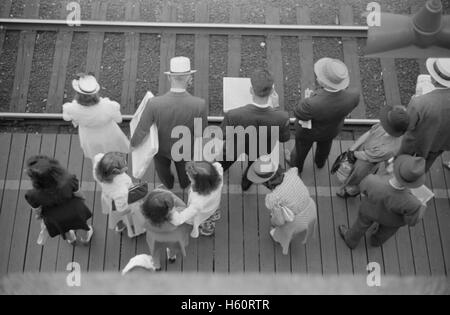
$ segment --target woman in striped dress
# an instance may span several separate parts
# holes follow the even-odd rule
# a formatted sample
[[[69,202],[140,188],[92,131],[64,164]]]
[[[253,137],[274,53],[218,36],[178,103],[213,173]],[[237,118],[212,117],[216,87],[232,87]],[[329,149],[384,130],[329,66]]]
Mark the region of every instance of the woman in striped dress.
[[[311,197],[307,188],[299,176],[297,168],[292,168],[286,172],[277,165],[272,162],[269,156],[265,156],[256,161],[249,170],[248,179],[256,184],[262,184],[268,188],[271,192],[266,196],[266,206],[270,212],[273,227],[270,232],[273,240],[282,246],[284,255],[288,254],[291,240],[298,234],[303,234],[303,244],[305,244],[310,236],[314,234],[317,218],[317,210],[315,202]]]

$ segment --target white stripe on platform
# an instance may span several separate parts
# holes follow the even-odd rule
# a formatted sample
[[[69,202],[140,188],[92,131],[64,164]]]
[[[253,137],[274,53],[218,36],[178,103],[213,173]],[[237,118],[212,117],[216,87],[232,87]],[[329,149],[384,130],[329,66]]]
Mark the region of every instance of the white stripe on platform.
[[[0,190],[27,190],[32,188],[31,181],[29,180],[0,180]],[[312,196],[323,197],[335,197],[339,187],[335,186],[311,186],[307,188]],[[81,190],[87,192],[100,192],[101,188],[96,186],[96,182],[82,182]],[[224,185],[224,191],[228,191],[231,194],[242,194],[241,184],[233,184],[231,185]],[[436,194],[436,199],[450,199],[450,190],[442,189],[435,189],[432,191]],[[257,193],[256,185],[253,185],[249,191],[242,193],[245,195],[256,195]],[[177,184],[172,191],[175,193],[181,193],[184,191]],[[261,186],[259,190],[261,194],[266,194],[269,192],[267,188]],[[155,184],[153,183],[149,183],[151,187]]]

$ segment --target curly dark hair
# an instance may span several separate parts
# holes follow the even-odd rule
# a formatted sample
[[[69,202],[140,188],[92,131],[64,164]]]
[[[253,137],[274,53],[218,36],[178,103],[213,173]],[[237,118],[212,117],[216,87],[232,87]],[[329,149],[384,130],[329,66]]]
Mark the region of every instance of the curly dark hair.
[[[170,212],[174,206],[174,201],[170,193],[166,191],[156,190],[150,193],[142,205],[142,214],[155,226],[159,227],[165,223],[171,221],[171,216]]]
[[[126,154],[118,152],[110,152],[105,154],[101,160],[96,164],[95,172],[97,179],[101,182],[107,183],[111,183],[116,175],[118,175],[122,173],[127,164]]]
[[[65,168],[61,166],[57,160],[43,155],[38,155],[30,158],[26,164],[26,172],[32,182],[33,188],[41,193],[41,194],[46,195],[47,203],[50,204],[58,204],[64,201],[72,198],[72,190],[68,189],[66,184],[72,177]]]
[[[213,164],[207,161],[202,161],[200,162],[190,162],[186,164],[186,171],[193,180],[192,188],[194,192],[196,192],[201,195],[207,195],[216,190],[222,182],[222,178]]]

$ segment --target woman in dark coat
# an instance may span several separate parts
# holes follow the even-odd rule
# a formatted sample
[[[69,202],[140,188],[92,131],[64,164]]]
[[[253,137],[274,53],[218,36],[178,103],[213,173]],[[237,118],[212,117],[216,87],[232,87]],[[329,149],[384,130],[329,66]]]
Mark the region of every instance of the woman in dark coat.
[[[83,196],[79,191],[79,182],[76,176],[70,174],[61,166],[57,160],[44,156],[34,156],[27,161],[27,173],[32,182],[33,188],[26,193],[25,197],[27,201],[36,212],[38,217],[43,220],[46,229],[50,237],[55,237],[60,235],[70,244],[74,244],[77,240],[76,231],[79,235],[81,243],[88,244],[92,238],[93,232],[93,228],[86,223],[92,216],[90,209],[85,205]]]

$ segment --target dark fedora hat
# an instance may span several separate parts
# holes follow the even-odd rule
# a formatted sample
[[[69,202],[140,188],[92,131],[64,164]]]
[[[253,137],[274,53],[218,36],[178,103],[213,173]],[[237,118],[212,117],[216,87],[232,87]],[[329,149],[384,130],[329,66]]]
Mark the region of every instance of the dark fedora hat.
[[[401,155],[396,158],[394,165],[394,173],[397,180],[400,184],[406,187],[411,188],[418,188],[424,185],[426,180],[425,169],[426,162],[424,158],[418,157],[414,157],[407,155]]]
[[[399,105],[394,107],[390,106],[386,106],[381,110],[380,114],[380,118],[381,124],[387,133],[394,137],[399,137],[405,134],[409,127],[410,119],[406,109],[404,106]]]

